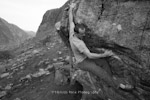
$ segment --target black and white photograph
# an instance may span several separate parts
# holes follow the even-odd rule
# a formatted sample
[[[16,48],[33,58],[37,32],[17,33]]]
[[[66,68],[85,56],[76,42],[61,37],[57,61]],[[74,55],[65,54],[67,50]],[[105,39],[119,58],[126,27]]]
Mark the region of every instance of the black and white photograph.
[[[0,5],[0,100],[150,100],[150,0],[1,0]]]

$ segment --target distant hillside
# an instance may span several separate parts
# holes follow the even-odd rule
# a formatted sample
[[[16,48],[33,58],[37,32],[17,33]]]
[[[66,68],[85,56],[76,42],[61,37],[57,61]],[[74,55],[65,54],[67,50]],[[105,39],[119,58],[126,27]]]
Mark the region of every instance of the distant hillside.
[[[18,45],[23,42],[27,39],[31,38],[32,36],[33,38],[33,35],[29,35],[29,34],[30,33],[26,32],[17,26],[13,24],[8,23],[7,21],[1,18],[0,19],[0,45],[1,49],[5,48],[8,47],[6,48],[13,47],[16,45]]]
[[[30,37],[34,37],[36,34],[36,32],[32,31],[25,31],[29,36]]]

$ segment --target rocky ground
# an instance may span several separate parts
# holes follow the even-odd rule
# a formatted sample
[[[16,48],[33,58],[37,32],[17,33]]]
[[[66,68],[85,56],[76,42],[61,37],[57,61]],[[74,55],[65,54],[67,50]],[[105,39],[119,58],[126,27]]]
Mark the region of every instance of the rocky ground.
[[[48,43],[43,42],[43,40],[40,41],[35,44],[34,43],[27,46],[25,43],[24,46],[23,46],[14,51],[12,51],[16,54],[17,54],[14,58],[1,62],[0,69],[1,69],[0,78],[0,100],[65,100],[69,98],[71,98],[71,100],[77,100],[80,96],[79,97],[73,94],[67,95],[62,95],[62,93],[58,93],[56,92],[63,91],[75,91],[79,89],[82,89],[81,85],[78,83],[74,85],[67,84],[63,86],[59,85],[56,85],[54,81],[54,72],[53,65],[58,63],[59,62],[64,62],[67,57],[67,49],[63,44],[62,46],[62,41],[53,39],[54,42],[46,42]]]

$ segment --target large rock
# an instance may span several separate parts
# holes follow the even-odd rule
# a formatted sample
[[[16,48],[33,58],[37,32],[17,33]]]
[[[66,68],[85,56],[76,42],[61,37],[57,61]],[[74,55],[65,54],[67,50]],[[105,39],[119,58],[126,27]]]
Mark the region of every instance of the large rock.
[[[149,60],[150,41],[149,43],[150,37],[149,32],[150,24],[149,26],[150,16],[150,1],[146,0],[78,0],[80,1],[75,12],[75,21],[80,21],[87,25],[93,32],[93,34],[97,34],[98,36],[103,37],[114,42],[119,45],[124,46],[133,50],[142,60],[144,68],[145,67],[149,67]],[[94,84],[96,84],[95,88],[99,88],[102,89],[101,93],[97,96],[103,100],[149,100],[146,98],[149,98],[149,93],[146,91],[150,91],[149,86],[149,81],[148,75],[149,77],[149,71],[146,72],[146,70],[142,68],[138,69],[136,64],[129,63],[128,61],[131,61],[127,58],[123,58],[128,62],[123,63],[123,64],[114,59],[109,59],[112,70],[113,75],[119,79],[133,84],[135,87],[133,91],[124,91],[117,89],[117,90],[110,87],[105,84],[106,83],[101,80],[96,80],[95,76],[92,76],[95,80]],[[51,10],[47,11],[43,18],[43,20],[41,24],[38,29],[37,38],[42,37],[46,36],[44,35],[55,34],[55,30],[54,26],[57,21],[60,21],[63,13],[63,9],[68,5],[65,4],[64,6],[58,9]],[[84,90],[88,89],[88,87],[85,83],[83,78],[80,82],[80,80],[77,80],[84,86]],[[90,100],[101,100],[99,99],[87,99]],[[92,96],[88,98],[91,98],[95,96]],[[78,76],[81,78],[83,77]]]
[[[38,29],[36,36],[38,38],[44,37],[45,35],[54,34],[55,32],[55,28],[54,27],[56,22],[60,21],[62,17],[64,9],[66,6],[68,2],[65,4],[60,8],[58,8],[46,11],[46,12],[43,17],[43,19]]]
[[[87,24],[89,28],[91,28],[94,32],[100,36],[105,37],[115,42],[120,45],[128,47],[133,49],[141,56],[143,61],[148,65],[149,65],[149,58],[150,40],[150,35],[149,30],[150,26],[149,24],[150,18],[150,14],[149,12],[150,8],[149,4],[150,5],[148,0],[120,0],[122,1],[113,0],[109,1],[109,0],[81,0],[75,15],[76,15],[76,19],[80,20]],[[37,37],[43,37],[46,35],[50,34],[54,34],[55,32],[54,24],[58,21],[60,21],[63,13],[63,9],[67,6],[67,2],[64,6],[58,9],[55,9],[47,11],[44,15],[42,22],[39,27],[36,38]]]
[[[91,28],[95,31],[94,32],[98,34],[99,36],[106,37],[120,45],[128,47],[134,49],[142,58],[148,65],[149,61],[149,49],[148,49],[150,44],[149,43],[150,37],[149,28],[150,14],[149,9],[150,11],[150,5],[148,1],[139,1],[133,0],[135,1],[130,0],[126,1],[119,1],[111,0],[113,1],[105,0],[103,3],[102,0],[93,0],[95,1],[89,0],[81,0],[78,10],[76,14],[77,18],[82,20],[85,23]]]

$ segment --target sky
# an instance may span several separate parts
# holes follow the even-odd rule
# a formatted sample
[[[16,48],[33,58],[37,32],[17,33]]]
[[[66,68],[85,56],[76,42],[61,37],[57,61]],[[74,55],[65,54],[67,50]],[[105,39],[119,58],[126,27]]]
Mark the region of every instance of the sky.
[[[61,7],[67,0],[1,0],[0,3],[0,18],[2,18],[9,22],[10,23],[12,23],[18,26],[24,30],[28,31],[32,31],[36,32],[37,31],[40,24],[42,20],[43,16],[47,10],[48,10]]]

